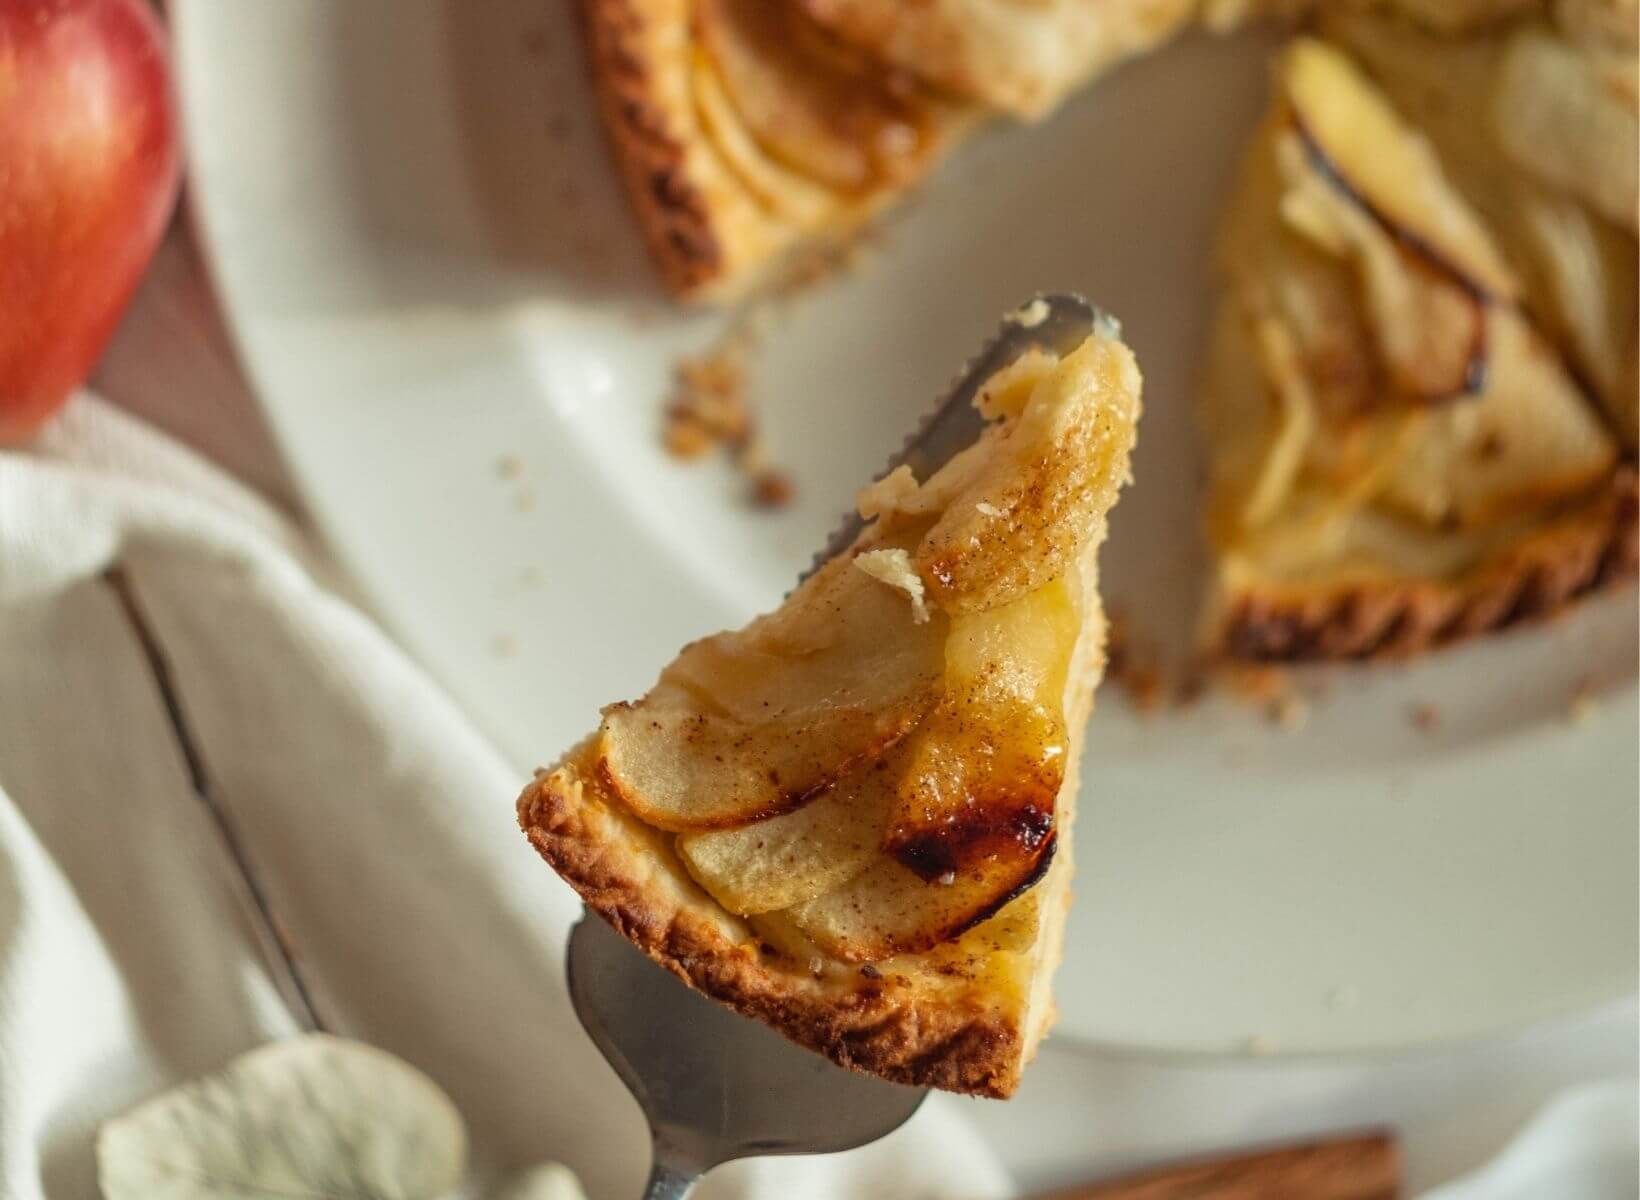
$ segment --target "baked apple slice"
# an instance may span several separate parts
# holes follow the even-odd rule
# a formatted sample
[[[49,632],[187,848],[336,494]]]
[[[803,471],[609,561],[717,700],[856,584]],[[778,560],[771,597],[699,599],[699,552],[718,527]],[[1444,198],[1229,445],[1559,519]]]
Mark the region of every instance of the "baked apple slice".
[[[1047,976],[1058,957],[1070,867],[1069,826],[1082,733],[1104,657],[1096,562],[1109,511],[1128,475],[1141,383],[1130,351],[1104,326],[1064,354],[1030,353],[1002,371],[978,397],[986,423],[978,441],[921,482],[903,467],[862,494],[863,533],[765,617],[687,647],[646,697],[607,709],[601,729],[525,789],[517,810],[528,839],[593,908],[683,980],[844,1064],[904,1082],[999,1096],[1010,1093],[1051,1016]]]
[[[656,688],[638,702],[607,708],[598,739],[599,771],[611,789],[647,823],[673,831],[732,827],[800,808],[853,770],[872,764],[912,728],[930,704],[941,669],[945,621],[906,624],[907,600],[846,560],[833,560],[801,586],[786,607],[739,631],[694,643],[665,670]]]
[[[1555,5],[1555,21],[1500,26],[1455,42],[1376,13],[1328,11],[1319,25],[1329,40],[1357,58],[1400,112],[1429,138],[1452,182],[1481,217],[1523,281],[1523,303],[1597,397],[1630,457],[1640,443],[1636,399],[1640,386],[1640,247],[1637,243],[1636,161],[1640,161],[1635,8],[1630,0],[1594,0]]]
[[[924,0],[800,0],[805,9],[818,20],[884,62],[929,79],[946,90],[1026,118],[1041,118],[1101,68],[1150,48],[1175,33],[1196,15],[1196,0],[1124,0],[1091,3],[1085,0]]]
[[[1560,352],[1521,302],[1521,286],[1483,219],[1451,181],[1435,148],[1340,49],[1300,38],[1277,66],[1277,105],[1256,140],[1225,230],[1227,288],[1208,376],[1205,405],[1212,450],[1209,526],[1219,564],[1208,616],[1209,638],[1230,655],[1256,658],[1354,657],[1410,652],[1551,609],[1634,568],[1633,474],[1620,467],[1618,445]]]

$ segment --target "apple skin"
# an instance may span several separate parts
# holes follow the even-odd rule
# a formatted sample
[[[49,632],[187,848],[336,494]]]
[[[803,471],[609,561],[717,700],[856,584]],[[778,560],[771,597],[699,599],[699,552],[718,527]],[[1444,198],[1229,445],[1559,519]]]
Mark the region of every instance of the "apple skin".
[[[176,201],[180,166],[179,132],[164,33],[147,0],[0,0],[0,444],[27,437],[90,375],[159,242]]]

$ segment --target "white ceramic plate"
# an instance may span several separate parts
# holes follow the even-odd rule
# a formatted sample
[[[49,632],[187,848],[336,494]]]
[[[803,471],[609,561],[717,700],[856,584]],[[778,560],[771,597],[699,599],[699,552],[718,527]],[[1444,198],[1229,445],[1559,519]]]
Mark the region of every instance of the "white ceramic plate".
[[[1262,96],[1262,44],[1193,41],[1111,77],[1040,129],[982,135],[894,220],[863,267],[802,297],[778,322],[756,376],[771,445],[798,478],[799,503],[780,516],[749,512],[727,470],[675,465],[657,449],[657,418],[673,355],[708,339],[715,317],[677,312],[656,292],[590,112],[569,5],[552,0],[172,0],[198,207],[222,296],[273,423],[317,518],[380,612],[521,768],[550,759],[592,726],[601,703],[641,692],[683,641],[744,619],[779,598],[845,503],[1004,312],[1039,289],[1081,289],[1122,317],[1147,375],[1147,411],[1134,488],[1120,506],[1106,564],[1107,594],[1153,630],[1178,636],[1194,605],[1196,502],[1190,385],[1202,339],[1214,209]],[[1507,636],[1406,669],[1334,670],[1306,681],[1328,691],[1296,733],[1229,701],[1146,721],[1107,691],[1087,746],[1077,906],[1059,986],[1063,1034],[1107,1045],[1177,1052],[1358,1050],[1473,1035],[1624,994],[1636,982],[1636,616],[1630,589],[1551,627]],[[1597,681],[1600,703],[1584,723],[1567,717],[1583,679]],[[1417,732],[1407,715],[1420,702],[1439,706],[1440,730]]]

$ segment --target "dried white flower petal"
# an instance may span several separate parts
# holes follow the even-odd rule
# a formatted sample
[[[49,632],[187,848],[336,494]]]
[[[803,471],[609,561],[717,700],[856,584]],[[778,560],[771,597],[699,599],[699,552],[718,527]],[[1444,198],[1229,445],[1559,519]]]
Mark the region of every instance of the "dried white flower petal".
[[[559,1164],[549,1163],[534,1167],[509,1180],[493,1200],[586,1200],[585,1193],[574,1173],[568,1168]]]
[[[102,1125],[96,1143],[99,1184],[104,1200],[267,1200],[439,1200],[457,1191],[465,1172],[466,1136],[460,1115],[446,1095],[422,1073],[384,1050],[327,1035],[310,1034],[261,1047],[237,1058],[216,1074],[179,1086]]]

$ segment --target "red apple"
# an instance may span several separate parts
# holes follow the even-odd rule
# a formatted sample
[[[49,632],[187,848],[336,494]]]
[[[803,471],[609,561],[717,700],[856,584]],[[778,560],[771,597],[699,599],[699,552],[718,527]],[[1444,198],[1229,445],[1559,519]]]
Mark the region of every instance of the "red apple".
[[[175,200],[179,170],[179,137],[163,31],[147,0],[0,0],[0,442],[18,439],[30,432],[84,380],[99,357],[162,235]]]

